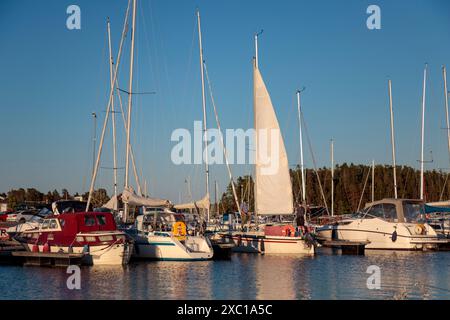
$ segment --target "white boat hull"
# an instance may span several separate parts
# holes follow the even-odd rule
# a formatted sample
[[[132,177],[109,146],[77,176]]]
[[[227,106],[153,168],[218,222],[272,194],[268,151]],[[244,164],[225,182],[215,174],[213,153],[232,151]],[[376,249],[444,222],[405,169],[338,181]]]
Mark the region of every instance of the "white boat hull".
[[[153,235],[149,235],[145,237],[141,236],[135,237],[135,250],[133,256],[136,258],[147,259],[181,261],[185,261],[208,260],[213,258],[213,250],[209,241],[205,237],[187,236],[185,241],[181,242],[177,238],[173,237]]]
[[[124,265],[128,264],[132,254],[133,247],[128,243],[119,243],[115,244],[107,244],[91,246],[89,248],[89,252],[84,259],[84,263],[88,264],[97,265]],[[69,247],[59,246],[50,246],[50,253],[69,253]],[[76,253],[83,253],[84,247],[73,246],[71,252]],[[28,251],[32,251],[34,245],[26,243],[26,248]],[[38,246],[40,252],[44,252],[44,245]]]
[[[221,237],[231,238],[234,242],[236,246],[233,250],[237,252],[259,253],[264,254],[315,254],[315,246],[307,243],[303,238],[299,237],[269,236],[267,236],[260,232],[232,232],[230,233],[221,233]]]
[[[401,223],[389,222],[376,218],[371,219],[358,219],[342,221],[343,224],[325,226],[321,228],[316,228],[316,234],[319,240],[338,240],[367,242],[366,249],[395,250],[417,250],[436,249],[443,242],[429,225],[424,225],[425,230],[422,234],[418,234],[413,230],[418,224],[408,223]],[[396,236],[393,235],[395,230]]]

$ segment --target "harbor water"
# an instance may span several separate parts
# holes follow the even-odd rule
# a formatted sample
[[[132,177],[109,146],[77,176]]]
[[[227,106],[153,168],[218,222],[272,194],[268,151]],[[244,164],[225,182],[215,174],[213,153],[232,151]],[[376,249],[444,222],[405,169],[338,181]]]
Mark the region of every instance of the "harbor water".
[[[314,256],[301,257],[281,255],[234,254],[231,260],[190,262],[148,261],[136,261],[122,267],[95,266],[91,267],[81,267],[80,289],[68,289],[67,281],[70,276],[65,268],[6,266],[0,266],[0,299],[225,299],[234,300],[257,299],[450,299],[450,252],[409,252],[367,251],[365,256],[332,254],[331,249],[322,249]],[[379,266],[380,285],[379,289],[369,289],[367,283],[372,284],[370,266]]]

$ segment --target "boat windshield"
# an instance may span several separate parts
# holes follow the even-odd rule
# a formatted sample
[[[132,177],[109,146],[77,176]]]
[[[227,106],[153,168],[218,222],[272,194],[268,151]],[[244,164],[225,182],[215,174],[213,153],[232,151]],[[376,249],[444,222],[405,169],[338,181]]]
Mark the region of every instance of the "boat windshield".
[[[377,204],[372,206],[365,209],[362,214],[364,218],[380,218],[390,222],[397,222],[398,220],[396,209],[396,207],[394,204],[386,203],[380,203],[382,204]]]
[[[414,202],[404,202],[403,205],[403,210],[404,214],[405,222],[415,222],[423,217],[423,216],[425,212],[424,206],[422,203]]]

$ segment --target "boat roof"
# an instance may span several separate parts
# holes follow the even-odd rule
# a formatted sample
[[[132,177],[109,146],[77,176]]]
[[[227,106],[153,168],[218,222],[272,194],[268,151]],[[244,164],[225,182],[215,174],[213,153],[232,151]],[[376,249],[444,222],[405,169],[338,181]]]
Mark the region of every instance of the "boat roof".
[[[371,202],[366,203],[365,208],[380,204],[392,204],[396,205],[401,204],[405,202],[420,203],[424,203],[424,201],[419,199],[412,199],[400,198],[394,199],[396,198],[385,198],[383,199]]]

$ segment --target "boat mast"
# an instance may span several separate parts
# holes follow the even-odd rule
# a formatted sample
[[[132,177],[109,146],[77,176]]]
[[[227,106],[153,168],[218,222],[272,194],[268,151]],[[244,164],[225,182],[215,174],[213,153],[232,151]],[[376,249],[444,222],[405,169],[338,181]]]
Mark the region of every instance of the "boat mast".
[[[420,173],[420,199],[423,200],[424,198],[424,124],[425,112],[426,90],[427,68],[427,64],[425,64],[423,82],[422,104],[422,113],[421,134],[421,144]]]
[[[375,176],[374,177],[375,164],[373,159],[372,161],[372,188],[371,197],[371,201],[374,202],[374,178]]]
[[[448,141],[448,145],[449,159],[450,161],[450,124],[449,119],[448,100],[448,95],[447,82],[446,67],[444,66],[442,67],[444,82],[444,93],[445,103],[446,123],[447,135]]]
[[[200,68],[201,74],[202,96],[203,120],[203,138],[205,149],[205,168],[206,190],[206,194],[209,199],[209,175],[208,152],[208,148],[207,125],[206,103],[205,92],[204,69],[204,67],[202,40],[201,28],[200,13],[197,9],[198,32],[199,44]],[[207,222],[210,218],[210,209],[208,206],[207,211]]]
[[[128,108],[127,117],[126,154],[125,177],[125,189],[128,189],[129,185],[129,169],[130,147],[130,136],[131,122],[132,100],[132,88],[133,76],[134,54],[135,28],[136,16],[136,0],[133,0],[132,26],[131,39],[130,65],[129,83],[128,96]],[[128,203],[124,203],[124,214],[123,219],[125,223],[128,218],[129,208]]]
[[[331,216],[334,216],[334,141],[335,140],[331,139]]]
[[[254,210],[255,222],[257,229],[258,227],[258,221],[259,223],[257,208],[257,190],[256,190],[258,182],[257,183],[256,164],[254,167],[255,178],[254,185]],[[254,37],[255,51],[255,56],[253,60],[254,68],[258,69],[258,37],[259,35],[262,31],[258,33],[255,33]],[[258,146],[257,133],[256,131],[255,134],[255,144],[256,142],[255,149],[255,159],[257,159]],[[256,100],[255,93],[255,88],[253,91],[254,97],[253,95],[253,99],[254,105]],[[254,119],[255,131],[256,129],[256,114],[254,114]],[[252,80],[255,81],[255,79]]]
[[[395,146],[394,125],[394,118],[392,100],[392,82],[389,78],[388,82],[389,94],[390,117],[391,133],[392,157],[393,163],[393,170],[394,190],[394,194],[396,200],[397,198],[397,189],[396,168],[396,161]]]
[[[102,131],[100,139],[99,149],[96,158],[95,164],[95,168],[93,172],[89,190],[89,194],[85,210],[88,211],[91,203],[95,183],[98,171],[100,159],[102,152],[103,143],[107,124],[109,117],[109,113],[111,109],[111,102],[114,92],[110,91],[108,103],[106,110],[106,114],[104,119]],[[129,0],[125,16],[125,19],[123,28],[122,35],[119,46],[119,51],[117,55],[114,76],[114,83],[117,83],[117,78],[118,68],[120,64],[123,44],[126,33],[127,33],[128,19],[129,12],[131,0]],[[119,102],[120,100],[120,96],[119,94]]]
[[[297,106],[298,114],[299,132],[299,136],[300,158],[300,165],[302,181],[302,199],[304,206],[306,203],[306,185],[304,167],[303,145],[302,132],[302,119],[301,115],[302,113],[301,109],[300,96],[301,91],[297,89]]]
[[[116,144],[116,134],[115,117],[114,98],[114,94],[112,95],[111,106],[112,125],[113,141],[113,163],[114,193],[114,197],[117,198],[117,167]],[[109,49],[110,71],[110,86],[111,86],[110,90],[114,93],[114,86],[113,67],[114,63],[112,53],[111,37],[110,26],[110,22],[109,17],[107,21],[108,41]]]

